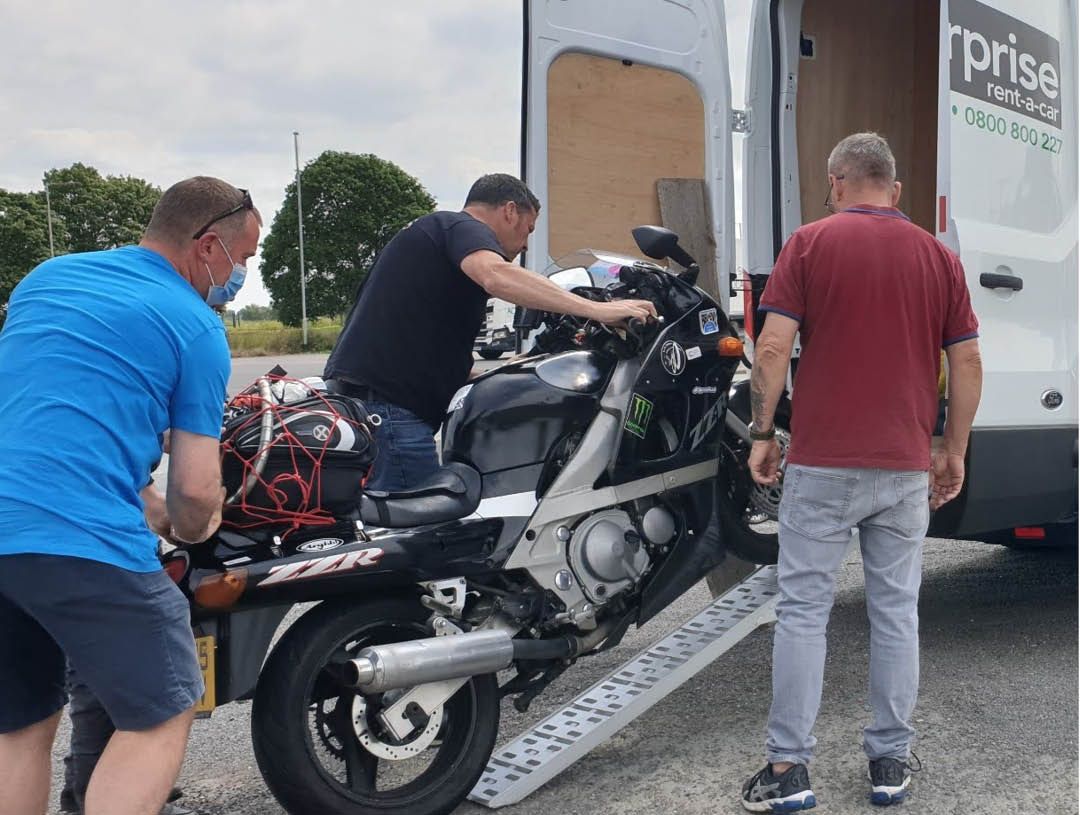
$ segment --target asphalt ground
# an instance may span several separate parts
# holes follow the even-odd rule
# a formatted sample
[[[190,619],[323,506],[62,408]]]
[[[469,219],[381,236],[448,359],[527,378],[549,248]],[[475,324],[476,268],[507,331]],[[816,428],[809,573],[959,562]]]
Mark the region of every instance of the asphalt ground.
[[[914,721],[919,733],[915,749],[925,764],[900,814],[1078,813],[1078,638],[1077,549],[1020,551],[972,542],[928,540],[921,602],[922,684]],[[738,799],[741,782],[762,765],[764,726],[770,699],[771,628],[758,630],[626,728],[522,802],[506,810],[513,815],[648,813],[691,815],[742,812]],[[816,733],[819,745],[810,772],[821,812],[845,815],[871,812],[860,730],[870,719],[867,701],[868,634],[861,567],[856,554],[840,571],[836,604],[829,629],[824,696]],[[205,815],[279,815],[283,813],[262,782],[250,746],[249,703],[235,703],[217,710],[211,719],[196,721],[180,780],[187,804]],[[542,695],[524,716],[504,702],[499,741],[507,741],[555,710],[702,608],[711,597],[702,582],[614,650],[576,665]],[[322,355],[299,355],[278,360],[295,377],[321,372]],[[266,359],[235,360],[231,392],[266,370]],[[56,743],[52,808],[54,812],[69,730],[65,719]],[[456,815],[480,815],[484,808],[466,802]]]

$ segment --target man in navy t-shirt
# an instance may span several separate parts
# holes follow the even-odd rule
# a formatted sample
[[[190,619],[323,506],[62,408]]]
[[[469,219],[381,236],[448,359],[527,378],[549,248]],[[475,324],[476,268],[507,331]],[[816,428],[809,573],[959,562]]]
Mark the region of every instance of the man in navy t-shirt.
[[[172,538],[183,543],[204,540],[217,528],[223,498],[217,445],[231,361],[221,321],[213,309],[231,300],[243,282],[246,262],[256,251],[261,221],[247,193],[217,179],[200,177],[177,183],[163,194],[140,245],[59,257],[40,264],[14,290],[0,341],[0,588],[0,812],[43,812],[48,794],[50,749],[64,700],[65,658],[103,705],[117,729],[90,780],[85,802],[86,815],[144,813],[160,809],[179,770],[196,701],[203,693],[185,597],[162,570],[156,555],[157,538],[144,519],[144,494],[166,430],[170,431],[171,450],[166,501]]]
[[[579,316],[609,324],[657,316],[650,301],[593,302],[566,291],[544,277],[510,262],[524,250],[539,213],[541,203],[522,181],[507,174],[489,174],[476,181],[469,192],[462,212],[436,212],[418,219],[391,239],[372,268],[323,372],[343,392],[365,400],[368,409],[384,419],[377,431],[379,450],[368,488],[390,491],[412,488],[439,467],[433,436],[455,391],[465,383],[472,367],[473,343],[482,326],[487,298],[494,297],[529,308]]]

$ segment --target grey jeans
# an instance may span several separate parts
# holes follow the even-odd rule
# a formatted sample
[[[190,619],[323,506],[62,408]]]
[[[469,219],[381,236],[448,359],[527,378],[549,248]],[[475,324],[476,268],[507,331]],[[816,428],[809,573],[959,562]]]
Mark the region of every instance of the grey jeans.
[[[826,648],[826,629],[834,599],[837,573],[850,543],[852,528],[859,529],[870,630],[870,698],[874,721],[864,729],[864,750],[871,760],[885,757],[908,758],[914,730],[910,722],[918,691],[919,666],[917,602],[921,579],[922,544],[929,523],[928,476],[926,472],[810,467],[788,464],[780,510],[778,580],[780,593],[773,647],[773,699],[769,717],[766,749],[768,761],[808,764],[816,741],[812,733],[820,704]]]

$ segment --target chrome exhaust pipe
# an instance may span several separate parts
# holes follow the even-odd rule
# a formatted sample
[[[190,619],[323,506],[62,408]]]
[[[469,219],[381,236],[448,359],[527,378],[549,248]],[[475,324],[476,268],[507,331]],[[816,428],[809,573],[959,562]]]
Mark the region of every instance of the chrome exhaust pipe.
[[[500,629],[483,629],[464,633],[395,643],[364,648],[355,658],[347,661],[344,667],[346,684],[365,693],[376,693],[434,682],[496,672],[510,666],[514,657],[514,647],[511,632]]]

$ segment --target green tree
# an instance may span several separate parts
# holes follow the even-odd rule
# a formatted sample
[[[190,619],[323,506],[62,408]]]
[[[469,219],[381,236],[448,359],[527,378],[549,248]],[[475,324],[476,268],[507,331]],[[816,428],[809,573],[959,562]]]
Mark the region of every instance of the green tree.
[[[38,264],[50,256],[46,207],[43,193],[25,193],[0,190],[0,326],[6,315],[8,300],[14,288],[22,278]],[[56,239],[67,240],[60,224],[56,224]]]
[[[396,232],[415,219],[434,210],[435,201],[418,181],[393,163],[368,154],[327,151],[305,166],[301,174],[304,223],[307,311],[309,318],[340,315],[351,307],[357,286],[366,276],[379,252]],[[287,325],[301,324],[298,230],[295,181],[286,188],[285,199],[263,243],[260,272],[279,318]]]
[[[249,304],[240,309],[238,313],[241,321],[273,321],[278,320],[277,312],[270,306],[253,304]]]
[[[161,190],[141,179],[128,176],[103,176],[94,168],[78,162],[69,167],[47,171],[44,181],[49,190],[54,218],[64,221],[69,237],[65,250],[71,252],[84,252],[117,247],[138,242],[161,195]]]

